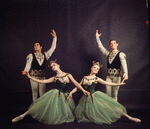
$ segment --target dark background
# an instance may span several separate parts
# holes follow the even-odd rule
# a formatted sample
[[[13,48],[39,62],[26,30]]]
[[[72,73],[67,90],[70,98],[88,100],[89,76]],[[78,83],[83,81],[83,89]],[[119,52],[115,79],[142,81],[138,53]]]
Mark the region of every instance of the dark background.
[[[96,28],[102,33],[101,40],[104,46],[109,50],[109,39],[117,39],[119,43],[118,49],[122,51],[126,54],[129,74],[129,80],[127,81],[125,86],[121,86],[119,93],[119,102],[124,105],[128,109],[133,109],[138,108],[146,109],[150,108],[150,100],[149,102],[150,94],[149,71],[149,26],[145,24],[149,18],[145,0],[1,0],[0,9],[0,46],[1,50],[0,63],[0,91],[1,111],[16,110],[22,107],[26,109],[32,103],[31,89],[29,79],[21,74],[21,72],[24,68],[26,63],[26,56],[30,53],[34,51],[33,46],[33,42],[41,42],[43,45],[43,52],[48,50],[50,47],[53,39],[50,33],[52,29],[55,29],[57,36],[57,47],[46,65],[46,79],[56,74],[48,67],[50,59],[51,60],[57,59],[59,64],[61,65],[61,69],[66,72],[71,73],[79,83],[82,77],[89,74],[92,63],[93,60],[98,61],[103,65],[98,75],[101,78],[105,80],[106,76],[106,59],[99,50],[96,40],[95,35]],[[78,92],[73,95],[76,105],[82,93]],[[105,92],[105,86],[98,84],[96,89]],[[47,90],[49,90],[57,85],[53,84],[47,84]],[[71,82],[69,89],[70,92],[75,87]]]

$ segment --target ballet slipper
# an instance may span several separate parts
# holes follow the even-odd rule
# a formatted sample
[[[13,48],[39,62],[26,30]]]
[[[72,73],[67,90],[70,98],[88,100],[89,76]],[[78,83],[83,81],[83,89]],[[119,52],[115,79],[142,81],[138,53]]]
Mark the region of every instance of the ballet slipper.
[[[136,122],[141,122],[141,120],[137,118],[129,117],[129,120]]]
[[[23,119],[23,115],[21,115],[17,117],[16,116],[13,120],[12,118],[12,122],[17,122]]]

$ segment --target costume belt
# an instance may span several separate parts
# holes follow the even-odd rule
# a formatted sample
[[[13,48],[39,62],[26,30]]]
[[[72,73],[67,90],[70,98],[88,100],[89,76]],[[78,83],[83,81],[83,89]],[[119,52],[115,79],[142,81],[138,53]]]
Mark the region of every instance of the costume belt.
[[[122,73],[120,69],[114,69],[116,68],[112,69],[110,68],[108,69],[107,67],[107,76],[114,76],[119,77],[117,76],[122,76]]]
[[[45,77],[45,73],[44,70],[35,70],[37,69],[33,70],[33,68],[30,73],[31,76],[40,77]]]

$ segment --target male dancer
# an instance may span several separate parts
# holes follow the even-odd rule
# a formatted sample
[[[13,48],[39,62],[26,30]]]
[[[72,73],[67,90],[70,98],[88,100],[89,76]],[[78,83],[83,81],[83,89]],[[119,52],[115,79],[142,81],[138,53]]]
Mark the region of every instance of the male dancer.
[[[53,37],[53,41],[51,47],[48,51],[43,53],[41,52],[42,48],[42,47],[41,43],[37,42],[34,43],[34,48],[35,52],[34,53],[30,53],[27,57],[25,69],[22,72],[23,75],[27,75],[25,74],[30,71],[30,75],[35,78],[42,80],[45,79],[45,75],[44,68],[45,68],[46,60],[48,60],[56,48],[57,37],[56,34],[55,30],[53,29],[51,33],[51,34]],[[46,89],[46,84],[39,83],[35,82],[32,80],[30,80],[31,87],[32,91],[32,97],[33,103],[38,97],[38,89],[39,91],[39,96],[41,96],[45,93]]]
[[[118,47],[119,44],[118,44],[117,40],[114,39],[110,40],[110,42],[111,52],[110,52],[105,48],[101,42],[99,37],[100,37],[102,33],[100,33],[99,35],[98,30],[96,30],[96,38],[98,45],[98,46],[100,50],[103,54],[104,55],[107,57],[107,72],[106,81],[116,83],[120,83],[121,81],[122,72],[121,71],[121,67],[122,65],[123,73],[123,80],[127,80],[128,78],[128,72],[126,60],[126,55],[122,52],[119,51],[117,47]],[[117,101],[118,101],[118,91],[120,86],[113,87],[106,85],[106,94],[110,96]]]

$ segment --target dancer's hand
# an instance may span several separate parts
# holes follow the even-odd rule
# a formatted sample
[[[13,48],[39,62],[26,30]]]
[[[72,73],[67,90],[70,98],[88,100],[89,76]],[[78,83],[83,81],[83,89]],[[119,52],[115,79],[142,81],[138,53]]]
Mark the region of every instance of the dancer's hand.
[[[29,79],[31,77],[29,73],[27,72],[26,71],[26,75]]]
[[[57,36],[55,30],[53,29],[51,33],[52,36],[55,37]]]
[[[96,37],[100,37],[102,33],[98,34],[98,30],[96,30]]]
[[[69,93],[69,97],[68,95],[67,100],[70,100],[70,97],[72,97],[72,93]]]
[[[90,92],[89,92],[85,90],[83,91],[84,95],[89,96],[90,96]]]
[[[123,79],[121,83],[124,83],[125,79]]]
[[[128,75],[129,74],[125,73],[123,75],[123,80],[128,80]]]
[[[27,71],[21,71],[22,73],[22,75],[26,75],[27,73]]]

